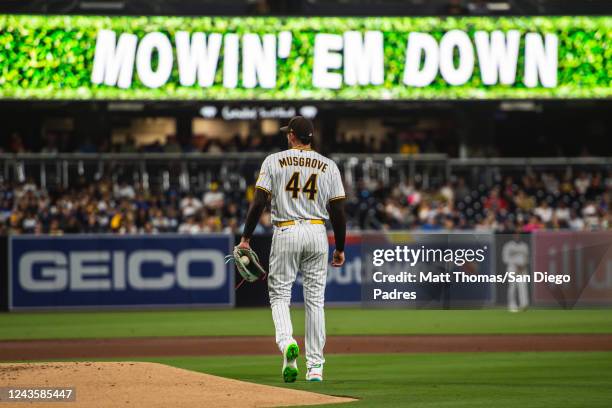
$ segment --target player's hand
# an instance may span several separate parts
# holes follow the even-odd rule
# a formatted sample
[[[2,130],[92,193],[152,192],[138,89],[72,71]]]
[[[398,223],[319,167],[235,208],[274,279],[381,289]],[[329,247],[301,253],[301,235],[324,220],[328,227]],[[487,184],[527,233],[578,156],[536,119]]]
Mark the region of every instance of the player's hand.
[[[339,267],[343,265],[345,261],[345,256],[343,251],[334,250],[332,258],[332,261],[331,265],[335,267]]]
[[[249,239],[241,238],[241,241],[238,246],[239,248],[250,249]]]

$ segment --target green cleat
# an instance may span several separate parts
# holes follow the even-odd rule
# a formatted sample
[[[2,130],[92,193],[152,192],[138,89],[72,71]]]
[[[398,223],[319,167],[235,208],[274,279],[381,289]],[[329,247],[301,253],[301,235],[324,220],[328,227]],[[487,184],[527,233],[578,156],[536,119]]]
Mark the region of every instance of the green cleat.
[[[297,378],[298,374],[297,359],[299,355],[299,348],[297,343],[292,343],[287,346],[283,355],[283,366],[282,373],[284,382],[288,383],[295,382]]]

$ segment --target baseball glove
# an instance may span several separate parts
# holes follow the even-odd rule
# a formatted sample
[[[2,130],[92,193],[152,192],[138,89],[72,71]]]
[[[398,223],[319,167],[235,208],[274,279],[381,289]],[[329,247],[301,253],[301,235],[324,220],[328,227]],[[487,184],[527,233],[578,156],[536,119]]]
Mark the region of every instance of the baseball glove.
[[[235,246],[232,254],[225,256],[225,262],[228,263],[232,260],[234,262],[238,271],[243,278],[241,282],[237,285],[236,289],[240,287],[245,281],[250,282],[254,282],[260,279],[265,279],[267,273],[260,264],[257,254],[251,248],[242,248],[238,246]]]

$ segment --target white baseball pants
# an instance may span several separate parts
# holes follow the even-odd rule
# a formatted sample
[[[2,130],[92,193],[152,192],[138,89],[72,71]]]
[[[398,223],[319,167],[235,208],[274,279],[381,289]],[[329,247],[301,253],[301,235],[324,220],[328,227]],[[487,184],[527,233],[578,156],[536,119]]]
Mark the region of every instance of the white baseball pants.
[[[508,285],[507,298],[508,296],[508,310],[513,311],[526,308],[529,304],[529,291],[527,282],[509,282]]]
[[[320,224],[313,224],[303,221],[291,226],[274,228],[270,260],[270,270],[268,278],[269,295],[276,335],[276,342],[282,353],[294,339],[290,313],[291,289],[299,271],[302,272],[305,309],[305,343],[307,367],[324,363],[323,349],[326,341],[324,308],[324,297],[327,275],[328,251],[328,240],[325,226]]]

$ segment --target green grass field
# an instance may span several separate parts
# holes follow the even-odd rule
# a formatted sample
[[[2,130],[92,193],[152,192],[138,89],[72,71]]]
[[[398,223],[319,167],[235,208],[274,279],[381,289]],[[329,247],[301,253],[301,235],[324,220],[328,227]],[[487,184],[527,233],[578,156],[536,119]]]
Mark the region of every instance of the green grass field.
[[[609,407],[612,401],[612,353],[596,352],[575,352],[559,353],[548,352],[544,353],[467,353],[327,355],[324,383],[309,383],[303,380],[304,367],[302,363],[298,382],[289,385],[282,383],[278,356],[178,358],[159,358],[146,361],[154,361],[191,370],[263,384],[287,387],[334,395],[357,397],[358,402],[345,405],[349,407],[425,407],[429,408],[460,407],[547,407],[571,407],[582,408]]]
[[[0,313],[0,339],[102,338],[156,336],[186,336],[273,335],[273,326],[269,308],[254,309],[111,312],[18,313]],[[512,314],[502,309],[486,310],[399,310],[393,309],[377,310],[349,308],[333,308],[326,310],[328,335],[418,334],[482,334],[569,333],[612,333],[612,311],[608,309],[570,310],[530,310],[524,313]],[[304,317],[303,309],[294,308],[292,314],[296,335],[303,335]]]
[[[280,374],[281,356],[190,357],[149,358],[136,360],[158,362],[191,370],[258,383],[358,398],[357,402],[345,405],[351,407],[423,407],[427,408],[464,407],[581,407],[612,407],[612,352],[540,352],[536,353],[468,353],[327,355],[324,383],[309,383],[303,380],[304,360],[300,359],[301,369],[298,383],[288,385],[283,383]],[[0,339],[99,338],[150,336],[263,335],[273,337],[273,328],[269,309],[233,309],[235,310],[120,312],[29,313],[0,314]],[[438,311],[430,310],[373,310],[342,308],[327,310],[328,334],[482,334],[569,333],[612,333],[612,314],[610,310],[531,310],[513,315],[503,310]],[[303,334],[303,309],[293,310],[293,319],[297,334]]]

